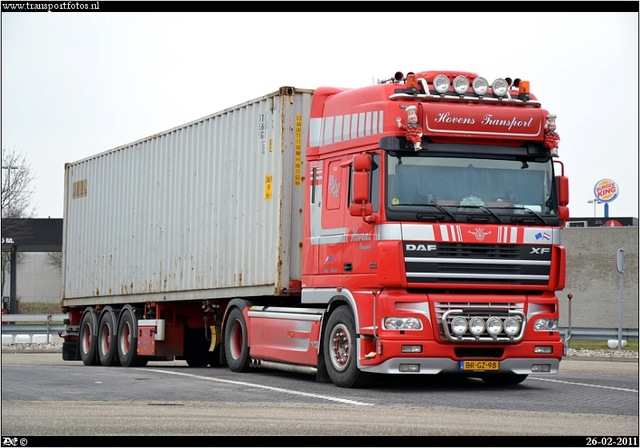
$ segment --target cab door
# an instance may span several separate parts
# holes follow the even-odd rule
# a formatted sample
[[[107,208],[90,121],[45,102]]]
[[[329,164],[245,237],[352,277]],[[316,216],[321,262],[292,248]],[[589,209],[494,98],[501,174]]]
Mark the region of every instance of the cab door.
[[[352,274],[370,274],[375,275],[377,271],[377,241],[375,225],[371,222],[367,222],[360,216],[351,216],[349,212],[349,207],[352,202],[352,189],[353,167],[349,166],[349,198],[346,208],[345,216],[346,238],[343,253],[343,268],[345,275]],[[379,155],[373,155],[372,164],[372,169],[370,173],[370,180],[371,184],[369,196],[371,201],[374,215],[379,213],[380,201],[380,180]]]
[[[321,210],[320,225],[316,230],[318,247],[318,275],[339,275],[343,273],[343,248],[346,238],[345,217],[348,213],[347,199],[348,201],[349,171],[348,167],[341,166],[345,160],[341,158],[325,160],[322,181],[322,202],[318,208]],[[338,285],[339,279],[329,280],[326,286]]]

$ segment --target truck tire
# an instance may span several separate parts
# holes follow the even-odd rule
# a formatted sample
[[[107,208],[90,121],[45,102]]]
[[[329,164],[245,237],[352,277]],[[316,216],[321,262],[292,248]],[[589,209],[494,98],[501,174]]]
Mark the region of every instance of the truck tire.
[[[486,383],[491,385],[502,386],[516,385],[522,383],[526,379],[528,375],[524,374],[489,374],[481,376],[481,379]]]
[[[146,365],[149,360],[145,357],[140,357],[137,353],[137,348],[136,319],[131,309],[126,308],[121,311],[117,332],[117,349],[119,359],[123,367],[142,367]]]
[[[80,325],[79,334],[79,343],[78,347],[81,359],[86,366],[99,364],[99,360],[97,354],[97,329],[96,316],[94,310],[91,308],[87,308],[83,314]]]
[[[340,387],[354,388],[365,387],[371,384],[374,378],[370,375],[359,370],[357,364],[357,351],[355,321],[351,310],[346,306],[340,306],[330,314],[325,331],[323,351],[327,372],[333,383]]]
[[[117,339],[117,323],[114,312],[110,307],[106,307],[102,314],[98,329],[98,338],[97,349],[100,362],[103,366],[115,366],[120,365],[118,354]]]
[[[231,370],[235,372],[248,372],[250,365],[249,348],[247,344],[247,325],[241,310],[235,307],[230,311],[225,328],[225,353],[228,365]]]

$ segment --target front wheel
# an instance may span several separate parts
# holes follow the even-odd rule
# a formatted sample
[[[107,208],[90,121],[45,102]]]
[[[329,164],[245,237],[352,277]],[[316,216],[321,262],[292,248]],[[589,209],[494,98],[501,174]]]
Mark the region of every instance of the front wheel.
[[[340,306],[331,313],[328,320],[324,340],[323,350],[327,372],[333,383],[340,387],[354,388],[365,387],[371,384],[373,380],[372,376],[359,370],[357,364],[358,350],[357,352],[355,321],[352,313],[347,306]]]

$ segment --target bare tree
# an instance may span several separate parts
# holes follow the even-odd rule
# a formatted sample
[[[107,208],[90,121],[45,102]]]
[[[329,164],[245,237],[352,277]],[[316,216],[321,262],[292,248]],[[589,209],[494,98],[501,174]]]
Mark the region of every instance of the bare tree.
[[[32,218],[35,213],[35,208],[31,207],[31,200],[35,192],[32,184],[35,179],[35,176],[26,156],[19,152],[9,149],[5,147],[2,152],[2,178],[1,201],[1,216],[3,220],[6,218]],[[7,269],[10,259],[10,252],[2,252],[2,269],[1,290],[4,294],[4,291]],[[20,236],[25,232],[21,229],[20,220],[14,221],[15,223],[9,228],[3,224],[3,232],[8,231],[13,237]],[[19,265],[21,257],[17,257],[17,262]]]
[[[60,270],[61,270],[62,266],[62,252],[47,252],[46,255],[46,261],[45,259],[46,264],[55,269]]]
[[[31,207],[31,200],[35,191],[32,185],[35,177],[30,164],[24,154],[5,148],[2,153],[2,185],[1,200],[2,218],[32,218],[35,213],[35,209]]]

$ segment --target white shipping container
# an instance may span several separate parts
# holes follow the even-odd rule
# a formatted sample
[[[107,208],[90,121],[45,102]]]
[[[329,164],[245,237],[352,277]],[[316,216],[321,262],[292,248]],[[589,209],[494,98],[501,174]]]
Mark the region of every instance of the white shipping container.
[[[278,91],[172,129],[70,164],[66,165],[63,246],[63,306],[185,300],[211,298],[280,295],[290,288],[290,280],[301,280],[304,150],[312,91],[283,87]]]

